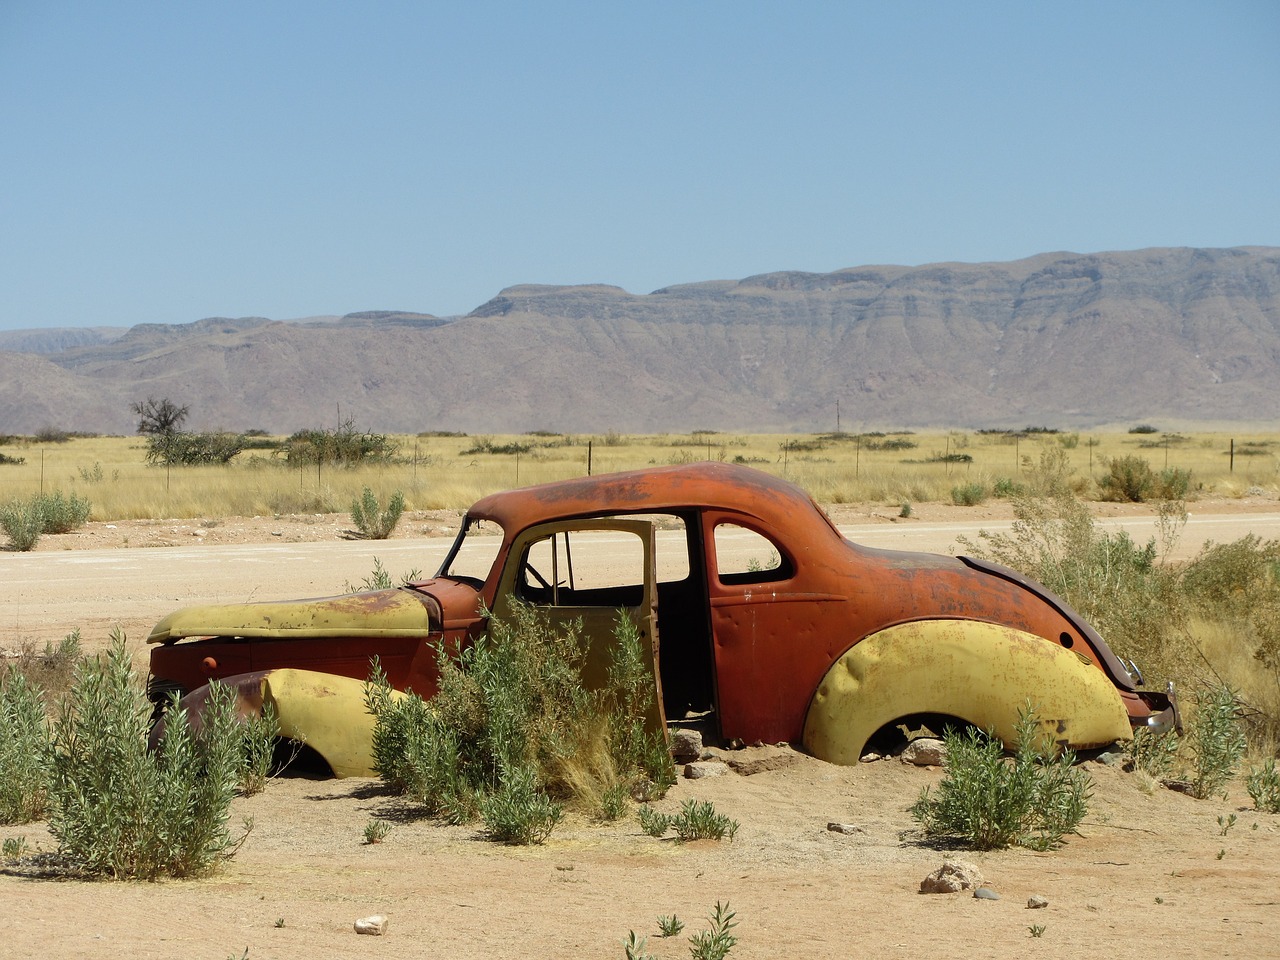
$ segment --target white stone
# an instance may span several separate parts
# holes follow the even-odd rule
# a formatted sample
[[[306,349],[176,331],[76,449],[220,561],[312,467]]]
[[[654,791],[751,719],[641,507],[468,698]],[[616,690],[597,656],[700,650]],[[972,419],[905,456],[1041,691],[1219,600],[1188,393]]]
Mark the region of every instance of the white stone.
[[[686,764],[684,768],[684,776],[689,779],[699,779],[720,776],[727,774],[730,768],[724,763],[719,761],[699,761]]]
[[[373,915],[355,920],[354,929],[357,934],[380,936],[386,933],[388,918],[383,915]]]
[[[983,878],[977,866],[971,862],[959,860],[946,860],[941,866],[922,881],[920,887],[920,893],[950,893],[978,887],[983,883]]]
[[[673,759],[677,762],[684,762],[701,758],[704,747],[702,735],[698,730],[682,729],[673,729],[670,733],[670,746]]]
[[[946,757],[945,743],[941,740],[932,738],[919,738],[911,742],[902,753],[901,758],[903,762],[920,766],[942,766]]]

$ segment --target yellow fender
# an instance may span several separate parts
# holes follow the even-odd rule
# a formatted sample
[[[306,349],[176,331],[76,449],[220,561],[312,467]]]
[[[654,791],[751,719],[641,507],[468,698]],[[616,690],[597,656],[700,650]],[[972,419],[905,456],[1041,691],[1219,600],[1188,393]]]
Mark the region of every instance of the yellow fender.
[[[365,708],[363,682],[352,678],[299,669],[278,669],[268,672],[261,680],[262,702],[274,704],[282,737],[303,743],[321,755],[337,777],[374,777],[372,742],[374,719]],[[398,692],[393,690],[393,696],[403,696]]]
[[[976,621],[934,620],[892,626],[855,644],[832,665],[817,689],[806,717],[802,744],[815,757],[838,764],[856,764],[869,738],[883,726],[914,714],[937,714],[955,717],[995,734],[1009,747],[1014,743],[1017,714],[1029,702],[1034,706],[1044,732],[1062,746],[1078,749],[1100,747],[1133,736],[1119,693],[1105,673],[1086,658],[1038,636],[1004,626]]]

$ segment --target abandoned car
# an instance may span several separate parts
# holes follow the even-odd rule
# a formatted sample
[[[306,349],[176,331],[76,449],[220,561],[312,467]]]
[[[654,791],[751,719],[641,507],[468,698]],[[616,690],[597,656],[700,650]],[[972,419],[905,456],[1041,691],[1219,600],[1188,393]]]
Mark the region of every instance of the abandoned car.
[[[694,718],[719,742],[793,742],[827,762],[854,763],[872,738],[905,723],[961,721],[993,732],[1009,744],[1020,709],[1032,703],[1045,730],[1061,745],[1087,750],[1130,738],[1136,725],[1165,728],[1178,722],[1172,692],[1143,691],[1137,668],[1123,663],[1065,602],[1016,572],[977,559],[867,548],[846,540],[810,496],[785,480],[742,466],[706,462],[581,478],[487,496],[473,505],[436,576],[398,588],[314,600],[194,607],[168,614],[152,631],[149,694],[158,705],[177,691],[198,715],[206,686],[214,678],[236,688],[244,715],[273,702],[284,737],[306,742],[338,776],[370,775],[372,718],[365,712],[362,685],[376,656],[394,687],[428,697],[436,691],[437,649],[458,650],[518,603],[534,605],[555,622],[580,621],[593,650],[608,645],[620,609],[634,620],[651,652],[660,723]]]

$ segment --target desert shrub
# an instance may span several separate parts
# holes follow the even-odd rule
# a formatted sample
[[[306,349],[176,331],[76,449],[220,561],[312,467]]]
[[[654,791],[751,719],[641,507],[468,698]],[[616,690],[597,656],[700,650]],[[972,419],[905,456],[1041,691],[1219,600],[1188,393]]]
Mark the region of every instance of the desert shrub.
[[[403,494],[398,490],[394,491],[388,501],[386,508],[382,509],[378,499],[370,487],[365,486],[360,497],[352,501],[351,510],[352,520],[361,536],[366,539],[387,539],[394,530],[400,519],[405,507]]]
[[[30,551],[35,547],[43,530],[43,512],[38,498],[13,499],[0,510],[0,525],[4,530],[8,540],[8,548],[17,551]]]
[[[1143,502],[1151,497],[1157,486],[1157,479],[1148,461],[1135,455],[1127,455],[1120,457],[1111,458],[1107,464],[1108,473],[1104,475],[1100,483],[1104,499],[1116,501]]]
[[[983,503],[987,496],[987,491],[981,483],[970,482],[951,489],[951,498],[954,505],[973,506]]]
[[[261,792],[270,776],[279,732],[278,720],[274,704],[264,701],[261,714],[250,718],[241,724],[241,759],[238,786],[240,793],[245,796],[251,796]]]
[[[1162,469],[1155,481],[1154,487],[1156,498],[1164,500],[1185,500],[1191,488],[1191,470],[1172,467]]]
[[[439,691],[429,703],[411,693],[395,697],[377,664],[366,688],[366,702],[376,721],[373,737],[374,766],[383,780],[432,813],[460,823],[482,813],[490,835],[505,842],[540,842],[559,819],[553,807],[563,800],[598,809],[619,784],[638,796],[663,791],[673,780],[673,768],[660,733],[648,733],[643,724],[654,699],[652,680],[643,669],[638,634],[625,615],[619,617],[606,686],[594,691],[584,685],[581,672],[586,656],[585,642],[576,627],[559,632],[539,610],[517,605],[509,619],[491,619],[488,632],[456,654],[439,650]]]
[[[396,585],[405,586],[422,578],[422,570],[415,568],[401,574],[398,581],[393,580],[391,573],[384,566],[379,558],[375,556],[373,560],[373,569],[369,575],[363,578],[360,584],[354,585],[348,580],[344,586],[344,592],[350,593],[391,589]]]
[[[1200,800],[1217,795],[1226,797],[1226,785],[1238,768],[1247,744],[1238,713],[1238,704],[1234,691],[1224,683],[1204,687],[1199,694],[1193,719],[1186,737],[1192,760],[1192,776],[1189,793]]]
[[[25,823],[43,818],[47,806],[49,770],[52,753],[52,737],[40,692],[21,671],[11,670],[0,676],[0,751],[0,823],[10,824]]]
[[[998,477],[993,484],[993,495],[1002,499],[1007,499],[1025,492],[1024,486],[1011,478],[1007,477]]]
[[[195,433],[179,431],[149,435],[147,442],[146,461],[151,464],[192,465],[226,464],[246,448],[247,439],[244,435],[221,432]]]
[[[12,456],[7,454],[0,454],[0,465],[21,465],[25,463],[25,458]]]
[[[63,534],[76,530],[87,522],[91,509],[90,501],[75,494],[64,496],[61,491],[56,491],[38,497],[43,516],[42,533]]]
[[[134,672],[122,635],[118,630],[105,657],[81,660],[64,711],[54,725],[49,827],[67,861],[90,875],[146,879],[209,873],[233,845],[227,829],[228,810],[241,769],[242,734],[236,722],[232,691],[213,685],[199,735],[193,732],[185,710],[174,702],[166,716],[166,735],[157,751],[147,749],[151,709]]]
[[[1156,426],[1144,423],[1131,427],[1128,431],[1129,434],[1141,435],[1152,434],[1159,432]]]
[[[498,788],[480,799],[480,810],[488,836],[497,842],[518,845],[540,844],[545,841],[561,818],[563,806],[553,801],[539,788],[537,774],[528,766],[512,770],[501,770]]]
[[[295,432],[282,444],[286,459],[291,464],[324,464],[347,465],[371,462],[388,462],[394,458],[399,445],[385,434],[358,431],[349,417],[336,430],[311,429]]]
[[[1274,758],[1269,758],[1262,767],[1251,769],[1246,784],[1247,790],[1253,802],[1255,809],[1271,813],[1280,813],[1280,774],[1277,770]]]
[[[1013,758],[1006,760],[1000,740],[969,727],[960,733],[950,729],[944,734],[947,750],[944,776],[935,795],[926,786],[911,811],[927,837],[956,842],[981,850],[1001,848],[1016,844],[1044,851],[1060,845],[1067,834],[1074,832],[1085,815],[1092,790],[1087,774],[1073,766],[1075,758],[1071,751],[1058,752],[1051,738],[1040,735],[1035,711],[1029,708],[1020,712]]]
[[[677,838],[683,842],[701,839],[721,840],[734,838],[739,827],[739,822],[717,812],[710,801],[701,802],[691,799],[684,802],[680,812],[671,819],[671,827],[675,830]]]
[[[1155,733],[1147,727],[1139,727],[1134,730],[1134,737],[1125,747],[1128,768],[1144,773],[1156,780],[1161,780],[1167,777],[1173,772],[1176,761],[1179,744],[1178,737],[1172,730],[1161,733]]]

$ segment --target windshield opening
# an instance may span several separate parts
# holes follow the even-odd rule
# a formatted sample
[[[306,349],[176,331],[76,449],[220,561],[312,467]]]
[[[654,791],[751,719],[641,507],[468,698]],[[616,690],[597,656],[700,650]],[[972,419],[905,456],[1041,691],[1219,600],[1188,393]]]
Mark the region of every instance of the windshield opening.
[[[503,540],[503,530],[500,525],[492,521],[467,517],[456,539],[437,576],[462,580],[470,583],[478,589],[486,579],[497,556]]]

